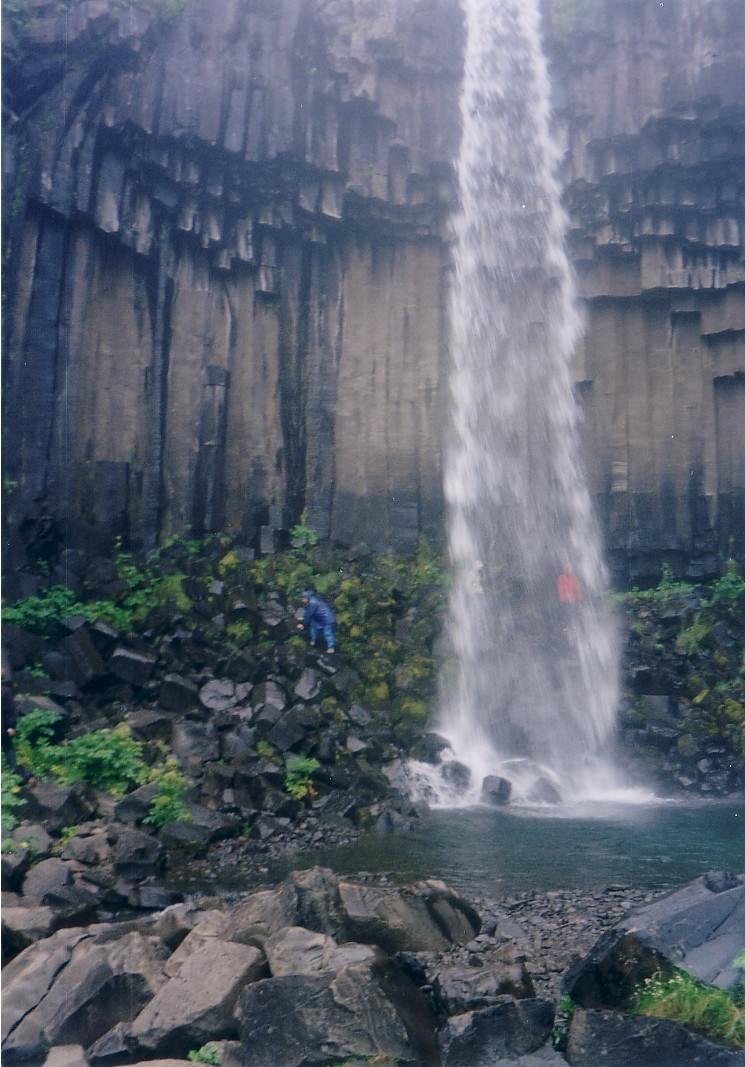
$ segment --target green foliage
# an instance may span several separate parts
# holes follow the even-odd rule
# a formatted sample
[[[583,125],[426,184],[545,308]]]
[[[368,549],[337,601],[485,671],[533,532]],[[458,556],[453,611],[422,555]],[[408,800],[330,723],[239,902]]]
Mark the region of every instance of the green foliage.
[[[675,577],[669,565],[665,563],[662,568],[661,577],[656,587],[643,590],[634,589],[628,596],[629,603],[640,606],[647,605],[653,608],[663,609],[669,606],[675,599],[687,597],[692,593],[694,588],[691,584],[679,581]]]
[[[272,745],[264,739],[260,739],[256,744],[256,750],[258,754],[264,758],[273,760],[276,759],[276,752]]]
[[[295,548],[306,546],[315,546],[319,540],[319,536],[316,531],[301,522],[295,526],[290,531],[291,542]]]
[[[183,590],[183,583],[186,576],[181,573],[157,574],[153,569],[160,555],[156,552],[150,557],[149,566],[141,569],[129,553],[119,552],[114,561],[118,579],[126,585],[126,591],[114,600],[78,600],[72,591],[62,586],[54,586],[44,594],[23,599],[2,608],[2,622],[41,634],[47,633],[55,624],[68,617],[80,616],[90,623],[101,618],[120,631],[130,630],[145,619],[151,610],[159,605],[171,604],[181,613],[188,613],[193,603]]]
[[[423,724],[427,721],[428,715],[428,705],[423,701],[407,696],[402,699],[400,705],[401,712],[404,717],[417,723]]]
[[[162,769],[156,772],[155,779],[158,783],[158,789],[150,804],[149,813],[143,822],[159,829],[169,821],[182,822],[191,821],[191,816],[184,799],[186,784],[175,758],[169,758]]]
[[[231,640],[237,647],[241,647],[250,641],[254,636],[252,624],[245,620],[240,620],[235,622],[229,623],[226,627],[226,633]]]
[[[217,571],[222,579],[233,573],[237,570],[240,564],[239,558],[236,552],[231,549],[219,560],[217,567]]]
[[[143,784],[147,780],[148,770],[142,755],[142,744],[133,738],[129,727],[123,722],[112,728],[103,728],[57,744],[52,744],[55,728],[61,717],[59,713],[44,709],[35,709],[19,718],[16,731],[16,751],[18,759],[38,778],[52,777],[61,784],[71,784],[77,781],[84,781],[119,797],[135,785]]]
[[[56,731],[55,729],[62,719],[61,713],[49,709],[35,708],[18,718],[14,743],[17,760],[39,778],[45,778],[49,776],[53,757],[51,753],[52,747],[51,743]]]
[[[676,646],[688,656],[694,655],[701,651],[702,641],[710,634],[710,627],[703,619],[699,613],[697,613],[690,627],[681,630],[676,639]]]
[[[60,784],[71,784],[77,781],[84,781],[117,797],[121,797],[134,786],[142,784],[148,779],[148,769],[142,754],[142,744],[133,738],[128,724],[121,723],[112,728],[103,728],[80,736],[53,747],[51,751],[53,760],[50,769],[53,776]]]
[[[66,617],[82,613],[76,610],[79,606],[73,593],[63,586],[54,586],[44,596],[34,596],[20,600],[11,606],[2,606],[2,619],[3,623],[42,634],[50,625]]]
[[[574,1005],[569,994],[563,994],[557,1005],[551,1035],[553,1047],[559,1052],[564,1052],[567,1048],[570,1024],[574,1009]]]
[[[430,585],[438,587],[445,587],[448,581],[448,572],[443,560],[432,547],[423,535],[418,542],[414,558],[413,565],[409,571],[414,587],[425,585]]]
[[[735,560],[728,559],[725,574],[711,585],[712,603],[730,603],[740,598],[745,592],[745,580],[739,575]]]
[[[313,797],[315,793],[311,781],[311,776],[320,766],[319,760],[312,758],[294,756],[289,758],[286,763],[286,774],[284,785],[286,792],[295,799],[301,800],[308,796]]]
[[[676,970],[669,978],[659,974],[647,980],[634,993],[630,1006],[632,1013],[670,1019],[716,1042],[738,1048],[745,1048],[745,1013],[725,991],[699,981],[684,971]]]
[[[2,831],[5,833],[10,832],[15,828],[18,822],[17,810],[27,802],[18,795],[22,786],[22,779],[10,767],[3,753],[1,760],[1,774],[0,781],[1,791],[0,800],[1,806],[0,811]]]
[[[690,584],[678,581],[669,565],[664,563],[662,569],[662,574],[658,585],[655,591],[655,599],[659,600],[663,605],[668,603],[673,598],[677,596],[686,595],[692,592],[693,588]]]
[[[133,787],[155,780],[159,784],[145,822],[158,828],[170,821],[189,821],[190,815],[184,800],[185,782],[174,757],[154,768],[149,768],[144,760],[142,743],[134,738],[128,725],[123,723],[93,731],[57,744],[53,743],[55,730],[61,719],[60,713],[38,708],[19,718],[16,733],[16,751],[18,758],[33,774],[42,779],[51,777],[62,785],[84,781],[119,798]]]
[[[189,1060],[193,1062],[210,1065],[210,1067],[220,1067],[221,1061],[220,1049],[214,1044],[210,1042],[202,1046],[197,1050],[190,1050],[187,1055]]]

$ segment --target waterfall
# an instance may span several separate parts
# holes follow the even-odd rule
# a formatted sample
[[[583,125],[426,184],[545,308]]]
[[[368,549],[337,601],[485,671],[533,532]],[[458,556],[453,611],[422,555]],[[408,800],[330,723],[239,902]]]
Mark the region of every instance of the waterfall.
[[[608,789],[613,779],[606,760],[612,740],[618,691],[618,640],[607,598],[607,577],[598,529],[581,463],[579,413],[573,394],[571,362],[583,328],[564,242],[565,221],[557,175],[561,155],[550,131],[549,79],[540,36],[539,0],[465,0],[467,42],[461,103],[462,139],[458,168],[461,207],[455,219],[454,268],[451,291],[451,425],[445,455],[445,483],[452,573],[446,662],[442,676],[438,732],[448,739],[451,751],[438,768],[410,765],[414,795],[444,804],[477,801],[485,774],[498,774],[511,781],[513,797],[540,800],[572,799]],[[582,601],[574,606],[559,603],[555,579],[569,563],[580,583]]]

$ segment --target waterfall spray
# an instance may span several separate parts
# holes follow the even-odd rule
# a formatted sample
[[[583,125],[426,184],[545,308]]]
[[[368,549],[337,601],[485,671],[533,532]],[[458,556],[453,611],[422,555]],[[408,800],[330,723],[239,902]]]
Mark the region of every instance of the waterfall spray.
[[[413,793],[436,803],[466,803],[478,800],[484,775],[497,774],[511,781],[513,796],[529,799],[573,799],[609,787],[612,777],[605,762],[612,737],[618,690],[618,641],[606,596],[607,582],[598,529],[581,465],[578,411],[572,391],[571,360],[583,329],[564,243],[565,223],[557,174],[560,158],[550,130],[549,80],[540,37],[539,0],[464,0],[468,28],[462,101],[462,141],[458,166],[460,209],[455,220],[454,271],[451,290],[451,426],[445,454],[445,485],[453,582],[449,601],[448,656],[442,673],[440,721],[436,728],[451,744],[450,760],[437,769],[412,764]],[[582,602],[566,606],[557,599],[556,577],[569,563],[581,584]]]

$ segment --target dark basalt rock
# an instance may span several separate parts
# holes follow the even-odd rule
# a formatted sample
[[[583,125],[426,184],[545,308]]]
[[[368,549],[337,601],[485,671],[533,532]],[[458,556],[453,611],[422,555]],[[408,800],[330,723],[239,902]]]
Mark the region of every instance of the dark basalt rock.
[[[509,803],[511,792],[511,783],[507,779],[494,775],[490,775],[485,777],[482,783],[482,800],[495,806],[505,806]]]
[[[564,976],[563,989],[575,1003],[586,1008],[619,1008],[626,1003],[634,988],[657,973],[670,974],[674,965],[679,966],[703,981],[726,987],[734,984],[739,976],[732,966],[745,928],[745,879],[733,877],[730,888],[718,888],[731,882],[717,872],[714,891],[707,886],[706,878],[702,878],[632,914],[620,929],[610,931],[599,940],[591,952]]]
[[[87,820],[94,814],[97,805],[94,790],[82,783],[77,783],[71,786],[60,786],[50,781],[43,781],[27,786],[23,793],[26,804],[22,812],[27,819],[41,821],[48,831],[58,833],[64,826],[74,826]]]
[[[154,657],[146,653],[138,652],[131,648],[120,646],[114,650],[108,661],[108,667],[112,674],[124,681],[138,687],[143,687],[150,681],[156,662]]]
[[[401,1001],[400,987],[406,983],[407,1004],[403,1009],[391,1000],[390,979],[387,971],[361,963],[351,965],[331,974],[271,978],[248,987],[240,996],[236,1012],[241,1034],[241,1051],[237,1062],[246,1067],[264,1067],[269,1063],[281,1067],[308,1067],[319,1062],[319,1056],[342,1060],[358,1058],[389,1058],[402,1066],[422,1063],[421,1052],[434,1053],[434,1027],[422,994],[402,975],[397,976],[397,1001]],[[415,1016],[411,1004],[418,1009]]]
[[[614,1067],[715,1067],[744,1067],[745,1053],[722,1048],[691,1032],[679,1024],[663,1019],[633,1017],[605,1011],[579,1010],[573,1014],[565,1056],[571,1067],[597,1067],[599,1062]]]
[[[553,1022],[553,1004],[542,1000],[514,1000],[505,997],[499,1004],[451,1018],[440,1037],[443,1067],[490,1067],[501,1062],[519,1062],[519,1057],[536,1051],[547,1043]]]

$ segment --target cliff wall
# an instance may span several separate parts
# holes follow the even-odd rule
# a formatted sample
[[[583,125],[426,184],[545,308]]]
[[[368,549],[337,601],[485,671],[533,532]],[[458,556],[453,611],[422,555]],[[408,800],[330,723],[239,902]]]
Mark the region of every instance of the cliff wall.
[[[587,313],[587,334],[575,366],[579,395],[585,411],[588,468],[616,566],[633,577],[658,574],[662,558],[692,576],[711,572],[719,556],[732,552],[742,558],[745,511],[745,29],[742,6],[735,2],[611,0],[603,5],[588,3],[571,36],[551,40],[557,122],[566,137],[566,199],[570,217],[570,247]]]
[[[62,541],[94,548],[117,536],[146,547],[172,532],[227,529],[251,541],[299,521],[344,542],[409,548],[422,532],[437,537],[442,523],[440,449],[446,406],[448,219],[454,204],[463,26],[456,0],[231,0],[189,0],[167,20],[158,3],[76,0],[64,11],[42,0],[4,32],[4,438],[6,551],[12,564]],[[576,365],[589,473],[619,574],[655,573],[663,557],[692,572],[710,571],[727,551],[745,552],[745,273],[742,236],[745,195],[745,35],[740,0],[589,0],[572,6],[549,0],[546,21],[558,129],[566,144],[566,189],[571,248],[587,310],[587,335]]]

